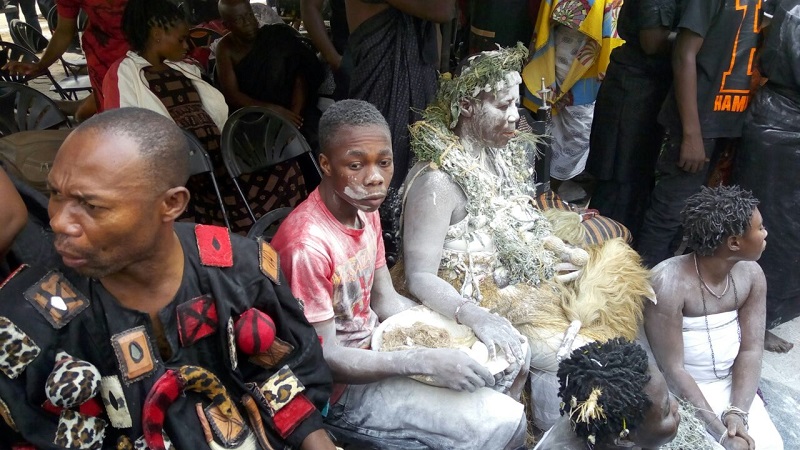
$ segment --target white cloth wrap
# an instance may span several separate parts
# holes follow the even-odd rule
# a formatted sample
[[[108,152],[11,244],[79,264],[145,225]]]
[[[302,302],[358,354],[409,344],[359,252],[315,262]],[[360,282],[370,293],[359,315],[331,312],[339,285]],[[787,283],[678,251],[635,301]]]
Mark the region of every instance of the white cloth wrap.
[[[693,376],[699,388],[716,415],[720,416],[731,401],[732,376],[719,381],[714,374],[714,366],[718,375],[728,374],[738,354],[740,345],[738,311],[708,315],[708,329],[704,317],[683,317],[684,366],[688,373]],[[749,411],[749,432],[756,444],[757,450],[780,450],[784,449],[782,439],[768,415],[761,397],[755,395]],[[709,345],[709,334],[714,354],[714,365],[712,363]]]

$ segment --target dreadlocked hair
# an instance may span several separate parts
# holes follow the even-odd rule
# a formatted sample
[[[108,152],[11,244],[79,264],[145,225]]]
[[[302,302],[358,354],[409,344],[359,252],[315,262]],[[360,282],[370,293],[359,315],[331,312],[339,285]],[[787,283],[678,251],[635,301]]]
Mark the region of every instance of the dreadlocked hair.
[[[185,16],[178,6],[167,0],[128,0],[122,17],[122,29],[131,49],[139,54],[145,50],[150,31],[154,27],[159,27],[166,30],[185,20]]]
[[[597,443],[618,436],[626,430],[632,430],[642,423],[645,414],[652,404],[644,390],[650,379],[647,354],[639,345],[622,338],[616,338],[603,343],[593,342],[574,350],[569,358],[561,361],[557,372],[560,384],[559,395],[562,400],[560,410],[562,415],[568,415],[576,434],[587,441],[593,447]]]
[[[702,187],[700,192],[689,197],[681,213],[682,225],[690,247],[700,256],[709,256],[730,236],[738,236],[744,234],[750,226],[752,214],[759,202],[751,192],[735,186],[723,186],[712,188]]]

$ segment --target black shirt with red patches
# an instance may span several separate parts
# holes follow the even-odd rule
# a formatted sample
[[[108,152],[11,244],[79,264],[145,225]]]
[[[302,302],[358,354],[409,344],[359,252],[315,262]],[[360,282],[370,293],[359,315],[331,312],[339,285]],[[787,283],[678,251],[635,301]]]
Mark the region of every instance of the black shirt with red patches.
[[[122,307],[99,281],[85,278],[61,267],[58,272],[77,293],[88,300],[89,305],[68,321],[44,317],[43,309],[24,297],[24,292],[45,278],[47,270],[35,268],[22,269],[0,289],[0,316],[7,318],[34,341],[40,352],[15,379],[0,372],[0,398],[6,405],[17,432],[13,431],[0,412],[0,448],[8,448],[15,443],[28,442],[41,449],[60,448],[53,443],[59,420],[58,410],[42,407],[46,402],[45,383],[53,368],[56,353],[62,349],[73,357],[93,364],[102,376],[119,378],[133,426],[116,429],[102,405],[97,416],[107,423],[102,448],[115,448],[119,437],[126,436],[134,441],[143,435],[142,407],[151,388],[167,370],[189,365],[202,367],[217,376],[236,404],[241,415],[247,421],[246,411],[240,402],[244,394],[251,393],[247,383],[261,384],[278,373],[285,377],[287,367],[305,389],[300,394],[314,406],[294,423],[291,417],[287,421],[293,428],[284,439],[277,430],[269,408],[262,406],[260,411],[267,437],[274,448],[297,447],[308,434],[323,427],[321,412],[329,400],[332,380],[315,330],[306,320],[299,303],[291,294],[288,283],[280,273],[274,283],[259,266],[261,248],[257,243],[233,234],[226,242],[227,229],[215,243],[198,244],[193,224],[179,223],[174,226],[186,256],[183,281],[173,301],[158,313],[164,332],[164,339],[157,339],[149,315]],[[281,352],[255,362],[240,350],[235,352],[236,368],[231,357],[228,323],[253,308],[267,314],[275,324],[275,334],[281,345]],[[176,449],[202,449],[208,446],[198,417],[196,403],[207,407],[211,402],[207,396],[187,391],[168,407],[164,431]],[[63,298],[46,305],[49,309],[75,304],[70,298],[74,294],[61,289]],[[216,266],[201,264],[200,250],[206,252],[205,261],[212,261]],[[47,293],[51,285],[30,292]],[[225,250],[233,253],[229,265]]]

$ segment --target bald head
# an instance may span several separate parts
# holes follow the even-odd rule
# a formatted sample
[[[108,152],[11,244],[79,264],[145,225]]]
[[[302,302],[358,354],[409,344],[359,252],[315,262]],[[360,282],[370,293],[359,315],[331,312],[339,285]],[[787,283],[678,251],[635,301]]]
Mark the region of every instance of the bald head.
[[[259,28],[259,25],[251,6],[249,0],[219,0],[218,5],[218,9],[223,23],[233,36],[244,42],[250,42],[255,39]]]
[[[118,136],[128,138],[135,144],[142,163],[141,167],[142,173],[130,175],[141,175],[151,184],[154,190],[161,191],[185,184],[189,176],[189,153],[188,142],[182,130],[170,119],[153,111],[141,108],[128,107],[111,110],[94,116],[80,125],[73,133],[81,133],[90,131],[110,139]]]

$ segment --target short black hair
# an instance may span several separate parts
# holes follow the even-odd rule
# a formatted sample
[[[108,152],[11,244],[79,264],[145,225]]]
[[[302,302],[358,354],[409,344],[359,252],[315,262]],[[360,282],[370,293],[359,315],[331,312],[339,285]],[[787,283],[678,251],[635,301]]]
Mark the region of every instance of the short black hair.
[[[186,21],[185,15],[178,6],[167,0],[128,0],[123,13],[122,22],[122,30],[132,51],[139,52],[145,51],[150,30],[157,25],[165,30],[174,26],[178,23]]]
[[[739,236],[743,234],[749,229],[753,213],[759,202],[750,191],[745,190],[738,186],[733,185],[712,188],[702,187],[700,192],[689,197],[681,213],[681,217],[684,234],[688,239],[688,244],[699,256],[710,256],[729,236]]]
[[[327,109],[323,114],[319,123],[319,139],[321,152],[326,154],[332,141],[341,128],[346,127],[378,125],[386,129],[387,135],[391,133],[388,123],[381,113],[371,103],[360,100],[349,99],[336,102]]]
[[[189,148],[187,139],[182,130],[170,119],[151,110],[135,107],[126,107],[106,111],[92,117],[79,125],[75,133],[91,130],[107,136],[124,136],[134,141],[137,145],[139,154],[148,167],[145,176],[150,178],[154,189],[163,190],[185,185],[189,175]]]
[[[643,422],[645,414],[652,404],[645,391],[646,386],[650,379],[647,353],[638,345],[622,338],[616,338],[602,343],[598,342],[589,343],[573,351],[570,357],[560,362],[558,372],[560,385],[559,394],[562,400],[560,414],[569,416],[574,430],[577,435],[591,443],[605,441],[619,436],[624,429],[632,430]],[[588,413],[582,416],[581,411]]]

